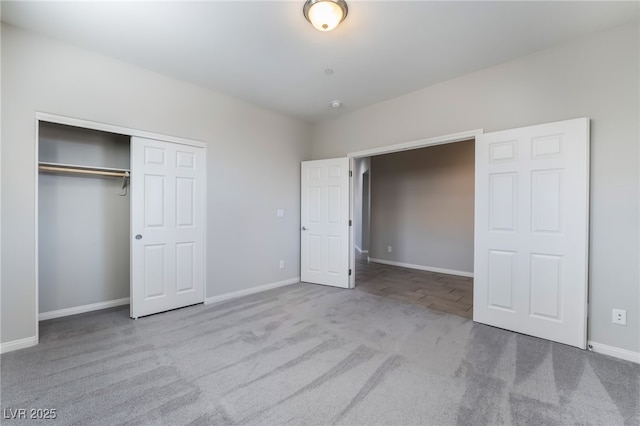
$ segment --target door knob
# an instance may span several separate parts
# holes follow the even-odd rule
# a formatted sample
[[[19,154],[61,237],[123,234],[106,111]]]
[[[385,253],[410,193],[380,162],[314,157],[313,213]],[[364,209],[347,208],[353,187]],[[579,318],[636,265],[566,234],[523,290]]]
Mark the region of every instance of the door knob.
[[[141,234],[137,234],[135,237],[136,240],[138,240],[142,239],[142,235]]]
[[[305,231],[308,229],[304,226],[303,225],[301,229],[303,230],[301,231]]]

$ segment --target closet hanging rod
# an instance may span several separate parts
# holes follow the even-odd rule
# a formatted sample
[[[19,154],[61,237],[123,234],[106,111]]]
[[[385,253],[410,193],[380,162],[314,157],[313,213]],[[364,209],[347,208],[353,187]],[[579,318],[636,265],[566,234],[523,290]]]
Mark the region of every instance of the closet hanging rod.
[[[58,167],[48,166],[39,166],[39,169],[43,171],[57,172],[72,173],[87,174],[107,176],[120,177],[124,177],[128,176],[129,172],[112,172],[95,170],[83,169],[78,169]]]
[[[55,163],[39,162],[39,170],[51,172],[56,172],[73,173],[120,177],[129,177],[131,171],[124,169],[119,169],[100,167],[96,167],[76,165]]]

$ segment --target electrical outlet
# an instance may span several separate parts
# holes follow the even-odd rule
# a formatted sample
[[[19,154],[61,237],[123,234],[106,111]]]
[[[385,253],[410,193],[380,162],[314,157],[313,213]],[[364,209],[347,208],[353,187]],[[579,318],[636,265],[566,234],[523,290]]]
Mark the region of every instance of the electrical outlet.
[[[627,325],[626,310],[617,309],[613,309],[612,314],[612,321],[614,324]]]
[[[285,267],[285,262],[284,260],[280,260],[279,264],[279,268],[282,269],[286,268]]]
[[[388,253],[391,253],[392,251],[392,246],[389,245],[387,248]]]

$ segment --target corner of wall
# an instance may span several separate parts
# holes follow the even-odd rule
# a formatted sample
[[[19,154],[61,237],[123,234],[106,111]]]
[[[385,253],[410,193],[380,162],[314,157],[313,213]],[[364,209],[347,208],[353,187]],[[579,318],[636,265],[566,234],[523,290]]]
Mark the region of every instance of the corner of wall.
[[[30,347],[36,346],[38,343],[38,336],[33,336],[24,338],[2,343],[0,343],[0,354],[2,354]]]

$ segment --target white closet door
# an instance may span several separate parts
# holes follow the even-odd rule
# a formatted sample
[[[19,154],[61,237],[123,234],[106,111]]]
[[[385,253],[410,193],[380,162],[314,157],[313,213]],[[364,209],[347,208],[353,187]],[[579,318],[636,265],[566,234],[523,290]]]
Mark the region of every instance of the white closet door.
[[[485,134],[476,138],[476,181],[475,216],[474,321],[582,348],[586,347],[587,279],[588,261],[589,143],[589,119],[577,119]]]
[[[301,162],[301,281],[345,288],[349,288],[349,158],[344,158]]]
[[[135,318],[203,302],[204,298],[204,207],[206,174],[204,149],[196,147],[148,139],[133,137],[131,144],[131,229],[132,244],[131,317]]]

